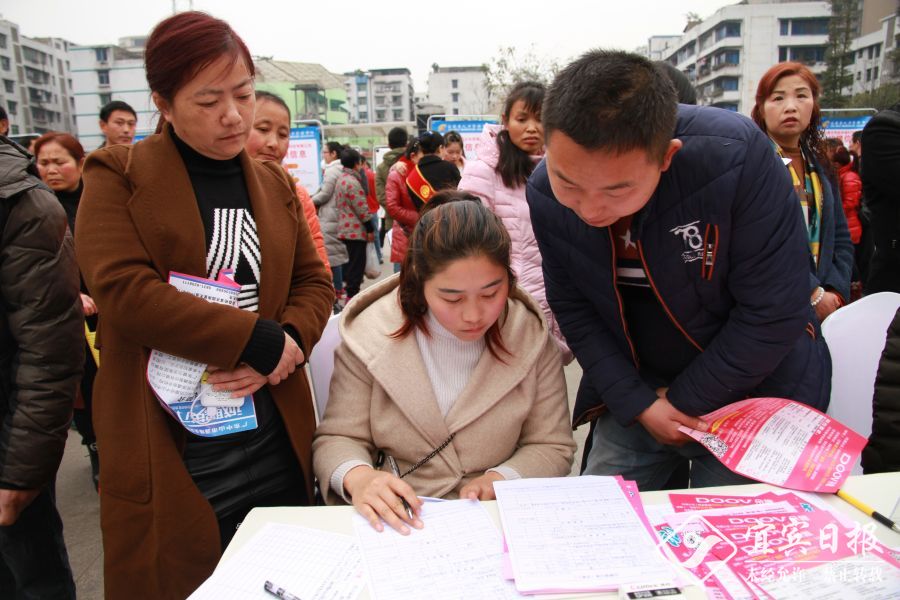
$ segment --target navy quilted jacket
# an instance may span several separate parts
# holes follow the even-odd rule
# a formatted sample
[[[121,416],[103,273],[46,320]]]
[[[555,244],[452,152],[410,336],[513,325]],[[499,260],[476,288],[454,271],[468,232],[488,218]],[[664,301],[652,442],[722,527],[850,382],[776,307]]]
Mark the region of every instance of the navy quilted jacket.
[[[805,225],[787,171],[764,135],[749,119],[728,111],[702,107],[680,106],[675,136],[684,143],[648,203],[633,219],[632,230],[653,290],[674,323],[701,353],[670,385],[668,398],[680,411],[698,416],[749,396],[789,397],[825,411],[830,391],[830,358],[810,302],[810,267]],[[548,301],[584,373],[578,394],[573,421],[576,426],[591,420],[607,407],[620,424],[628,425],[657,398],[654,390],[642,381],[624,320],[615,280],[615,255],[610,230],[590,226],[554,198],[543,162],[529,179],[527,194],[534,231],[540,247]]]

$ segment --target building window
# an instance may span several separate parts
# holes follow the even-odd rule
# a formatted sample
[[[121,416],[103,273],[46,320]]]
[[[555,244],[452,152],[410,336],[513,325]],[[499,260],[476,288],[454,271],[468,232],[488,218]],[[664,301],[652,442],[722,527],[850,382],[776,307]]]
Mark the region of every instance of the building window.
[[[865,81],[867,82],[871,81],[872,77],[872,69],[870,68],[868,69],[866,69],[866,76]]]
[[[11,69],[11,62],[9,58],[5,56],[0,56],[0,66],[3,70],[8,71]]]
[[[779,19],[780,29],[780,35],[785,36],[789,35],[790,31],[790,19]]]
[[[100,95],[99,93],[100,103],[101,107],[104,106],[110,102],[111,102],[112,98],[112,94],[110,93],[101,93]]]
[[[873,69],[873,79],[878,79],[879,75],[879,67],[877,66],[876,65]]]
[[[398,110],[393,110],[393,119],[394,121],[398,121],[402,120],[403,114],[403,113],[402,109]]]
[[[6,49],[7,47],[7,36],[4,34],[0,33],[0,48]]]
[[[6,93],[14,93],[14,90],[15,82],[11,80],[5,80],[6,79],[3,80]]]
[[[452,102],[458,102],[459,100],[459,93],[452,93],[451,96]]]
[[[811,19],[791,19],[791,35],[828,35],[828,18],[813,18]]]
[[[95,54],[97,62],[107,62],[108,58],[108,48],[95,48]]]
[[[109,80],[109,70],[97,70],[98,81],[99,85],[109,85],[110,81]]]
[[[452,89],[458,89],[458,80],[456,79],[452,79],[451,81],[451,85]],[[2,46],[5,47],[5,46],[6,45]]]
[[[875,45],[875,58],[879,58],[881,54],[881,45],[880,43]]]
[[[735,91],[739,89],[739,83],[737,77],[723,77],[719,79],[719,86],[722,90],[727,91]]]
[[[455,115],[459,115],[459,110],[458,108],[454,108],[452,114]]]
[[[779,47],[779,61],[782,62],[790,60],[800,62],[809,65],[825,62],[826,46],[790,46],[788,47]]]
[[[393,95],[392,98],[392,105],[395,106],[402,105],[402,95]]]
[[[375,102],[377,106],[383,106],[385,102],[385,97],[382,95],[376,95],[375,98]]]
[[[862,72],[860,71],[856,73],[856,80],[859,81],[860,81],[862,76]]]
[[[385,111],[383,110],[376,110],[376,120],[377,122],[381,122],[385,121]]]
[[[358,100],[358,105],[361,106],[367,106],[367,97],[359,97]]]
[[[8,113],[11,115],[17,115],[17,102],[10,100],[7,103],[8,109]]]
[[[741,22],[731,21],[733,22],[725,22],[720,24],[715,31],[715,37],[716,41],[730,37],[741,37]]]

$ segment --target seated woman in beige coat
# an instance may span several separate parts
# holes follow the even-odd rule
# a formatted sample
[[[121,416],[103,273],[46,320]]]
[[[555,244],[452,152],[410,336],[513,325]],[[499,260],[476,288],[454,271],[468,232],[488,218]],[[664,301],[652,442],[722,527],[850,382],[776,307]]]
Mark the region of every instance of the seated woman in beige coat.
[[[349,501],[379,531],[383,520],[402,533],[423,525],[418,515],[421,503],[417,496],[494,500],[493,482],[507,478],[566,476],[570,470],[575,448],[568,420],[567,395],[560,356],[537,303],[516,285],[510,266],[510,238],[500,220],[473,197],[460,191],[438,193],[430,202],[412,234],[401,273],[361,292],[345,310],[340,323],[342,343],[336,351],[328,408],[313,440],[314,469],[327,503]],[[393,475],[387,465],[395,458],[401,476]],[[389,457],[382,470],[377,469],[379,455]]]

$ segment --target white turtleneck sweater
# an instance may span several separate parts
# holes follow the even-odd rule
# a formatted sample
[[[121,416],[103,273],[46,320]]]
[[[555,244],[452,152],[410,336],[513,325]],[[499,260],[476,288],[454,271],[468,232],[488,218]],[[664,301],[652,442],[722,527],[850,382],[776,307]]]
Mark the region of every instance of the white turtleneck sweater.
[[[474,370],[486,348],[486,343],[483,336],[473,341],[462,341],[440,324],[430,310],[426,314],[428,334],[418,328],[415,329],[416,340],[442,416],[447,415],[468,383]],[[330,482],[331,488],[347,502],[351,500],[344,495],[343,478],[353,467],[369,464],[361,461],[347,461],[339,466],[332,474]],[[498,472],[507,479],[516,479],[521,476],[514,470],[508,467],[499,467],[488,470]]]

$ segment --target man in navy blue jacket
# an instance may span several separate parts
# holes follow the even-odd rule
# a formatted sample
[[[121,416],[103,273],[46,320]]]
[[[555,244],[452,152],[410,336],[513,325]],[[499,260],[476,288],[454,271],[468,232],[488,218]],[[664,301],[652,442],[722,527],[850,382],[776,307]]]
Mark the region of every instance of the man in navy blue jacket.
[[[678,466],[691,459],[691,486],[719,485],[749,481],[725,469],[711,454],[678,430],[679,425],[706,430],[699,416],[749,396],[789,397],[825,411],[830,391],[830,358],[809,300],[807,235],[788,175],[764,134],[746,117],[714,108],[677,105],[675,93],[664,72],[642,57],[622,52],[596,51],[585,54],[558,75],[542,106],[547,156],[530,177],[527,194],[534,231],[541,251],[548,301],[583,371],[573,424],[592,422],[591,444],[585,462],[585,474],[619,474],[636,480],[642,490],[660,489]]]

